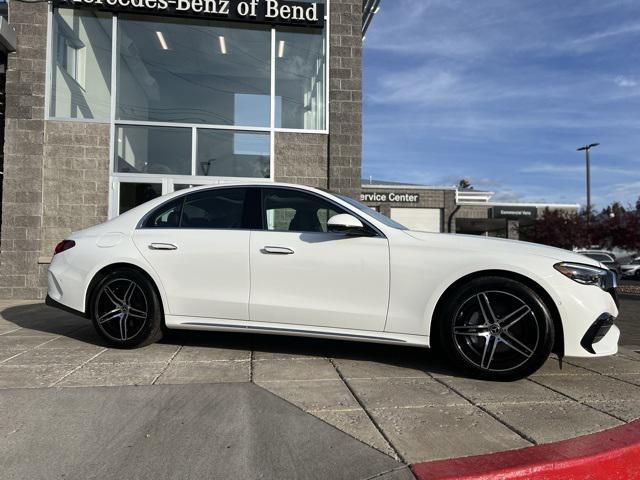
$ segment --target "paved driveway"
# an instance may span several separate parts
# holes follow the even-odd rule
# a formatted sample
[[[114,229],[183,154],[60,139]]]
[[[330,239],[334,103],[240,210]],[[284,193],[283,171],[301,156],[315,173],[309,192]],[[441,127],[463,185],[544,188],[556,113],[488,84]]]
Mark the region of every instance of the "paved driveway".
[[[23,388],[37,389],[39,395],[54,395],[49,402],[67,395],[97,395],[96,388],[126,396],[133,385],[147,385],[150,393],[181,384],[186,389],[206,385],[215,390],[228,383],[274,395],[297,412],[306,412],[311,419],[336,427],[335,432],[366,446],[373,459],[380,455],[393,463],[380,463],[380,471],[390,470],[389,475],[405,475],[402,464],[504,450],[574,437],[612,427],[640,417],[640,354],[624,348],[618,356],[596,360],[566,360],[561,370],[557,359],[551,359],[540,372],[528,379],[512,383],[492,383],[464,378],[422,349],[299,338],[224,333],[174,332],[161,343],[137,350],[115,350],[104,347],[88,321],[36,303],[0,304],[0,390],[0,398],[30,397]],[[30,418],[19,402],[4,400],[3,418]],[[0,455],[5,451],[9,436],[0,437]],[[237,421],[252,421],[250,416],[230,414]],[[368,463],[363,449],[350,458],[359,458]],[[626,318],[625,322],[639,321],[635,313]],[[214,456],[221,453],[212,446],[207,453]],[[369,470],[350,477],[367,478]],[[274,413],[271,421],[282,421]],[[215,412],[199,411],[206,416]],[[224,416],[223,409],[214,414]]]

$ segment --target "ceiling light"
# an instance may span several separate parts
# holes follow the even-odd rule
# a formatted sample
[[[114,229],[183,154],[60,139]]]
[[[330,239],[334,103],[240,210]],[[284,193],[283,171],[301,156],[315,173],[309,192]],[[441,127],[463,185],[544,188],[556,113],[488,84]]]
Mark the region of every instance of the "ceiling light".
[[[167,50],[169,49],[162,32],[158,31],[156,31],[156,35],[162,49]]]
[[[223,55],[226,55],[227,53],[226,41],[224,36],[219,36],[219,38],[220,50]]]
[[[278,58],[283,58],[284,54],[285,45],[285,41],[283,40],[282,39],[279,43],[278,50]]]

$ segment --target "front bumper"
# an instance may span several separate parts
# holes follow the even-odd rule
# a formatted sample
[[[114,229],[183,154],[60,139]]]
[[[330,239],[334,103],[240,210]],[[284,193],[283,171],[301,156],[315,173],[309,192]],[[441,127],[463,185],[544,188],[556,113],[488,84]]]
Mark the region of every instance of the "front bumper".
[[[593,357],[617,354],[620,331],[613,323],[618,315],[618,303],[617,284],[614,271],[609,273],[605,287],[582,285],[563,276],[553,277],[553,287],[556,294],[556,301],[562,322],[564,341],[564,355],[568,357]]]
[[[581,340],[580,344],[586,351],[592,354],[597,355],[600,350],[606,352],[612,349],[612,340],[617,350],[617,341],[619,337],[619,329],[613,325],[615,318],[611,315],[603,312],[589,328]],[[608,335],[612,328],[615,328],[613,335]],[[604,344],[599,344],[604,340]]]

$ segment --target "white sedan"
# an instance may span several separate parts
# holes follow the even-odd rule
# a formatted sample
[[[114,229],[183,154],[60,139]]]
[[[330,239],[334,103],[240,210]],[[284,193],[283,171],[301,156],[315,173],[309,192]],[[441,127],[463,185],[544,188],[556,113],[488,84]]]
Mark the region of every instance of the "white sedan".
[[[568,251],[515,241],[412,231],[350,198],[306,187],[282,184],[247,183],[187,189],[152,200],[105,223],[74,233],[58,244],[48,272],[48,303],[91,318],[98,333],[111,345],[125,348],[138,347],[157,341],[166,329],[234,331],[341,339],[438,348],[458,366],[478,377],[500,380],[519,379],[536,371],[554,350],[560,356],[592,357],[615,354],[620,331],[613,323],[618,314],[615,275],[595,261]]]

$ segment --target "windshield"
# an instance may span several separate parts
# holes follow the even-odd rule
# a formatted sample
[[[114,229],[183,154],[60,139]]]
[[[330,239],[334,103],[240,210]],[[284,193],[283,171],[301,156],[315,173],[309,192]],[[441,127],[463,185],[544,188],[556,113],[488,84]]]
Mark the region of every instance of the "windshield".
[[[408,228],[360,202],[353,199],[349,197],[342,195],[336,195],[337,197],[366,214],[380,222],[389,227],[398,229],[403,230],[408,230]]]

